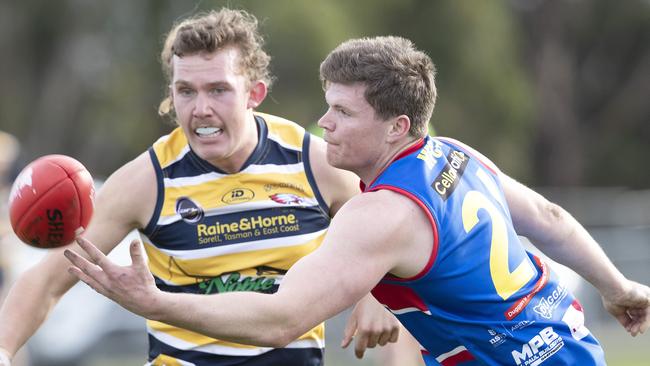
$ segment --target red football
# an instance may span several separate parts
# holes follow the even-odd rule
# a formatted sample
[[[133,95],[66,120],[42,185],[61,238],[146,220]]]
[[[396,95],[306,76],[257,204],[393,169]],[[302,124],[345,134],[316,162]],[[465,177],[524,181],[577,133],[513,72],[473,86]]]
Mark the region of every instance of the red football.
[[[56,248],[71,243],[77,235],[87,227],[94,209],[94,185],[91,175],[81,163],[70,157],[63,155],[48,155],[40,158],[27,165],[16,179],[12,187],[9,198],[9,211],[12,228],[18,237],[24,242],[30,245],[41,248]]]

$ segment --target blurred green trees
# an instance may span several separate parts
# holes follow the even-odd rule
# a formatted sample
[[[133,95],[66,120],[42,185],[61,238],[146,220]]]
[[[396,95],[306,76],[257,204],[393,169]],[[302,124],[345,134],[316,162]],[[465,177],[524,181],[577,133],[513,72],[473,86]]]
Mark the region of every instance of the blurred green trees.
[[[24,145],[20,164],[47,153],[65,153],[81,159],[97,177],[105,176],[147,148],[159,136],[169,131],[173,124],[158,117],[155,109],[165,90],[158,59],[163,36],[173,22],[196,11],[225,6],[247,9],[259,18],[277,80],[260,110],[298,121],[306,126],[314,123],[325,109],[318,73],[319,63],[333,47],[347,38],[390,34],[408,37],[431,56],[438,68],[439,99],[432,121],[436,133],[455,137],[481,150],[505,170],[526,183],[537,185],[604,185],[649,188],[650,172],[643,163],[650,154],[650,2],[639,0],[615,2],[605,0],[579,1],[512,0],[508,1],[343,0],[317,1],[278,0],[270,1],[210,1],[190,2],[150,0],[109,2],[66,0],[54,2],[26,0],[0,3],[0,123],[0,128],[16,135]]]

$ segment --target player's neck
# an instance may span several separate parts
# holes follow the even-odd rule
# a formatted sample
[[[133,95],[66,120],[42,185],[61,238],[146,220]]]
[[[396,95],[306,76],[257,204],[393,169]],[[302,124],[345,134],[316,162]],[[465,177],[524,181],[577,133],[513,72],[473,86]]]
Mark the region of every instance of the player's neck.
[[[416,140],[411,139],[400,142],[390,147],[382,154],[377,158],[375,163],[362,171],[357,172],[357,174],[367,187],[394,161],[403,153],[421,141],[421,138],[414,139]]]

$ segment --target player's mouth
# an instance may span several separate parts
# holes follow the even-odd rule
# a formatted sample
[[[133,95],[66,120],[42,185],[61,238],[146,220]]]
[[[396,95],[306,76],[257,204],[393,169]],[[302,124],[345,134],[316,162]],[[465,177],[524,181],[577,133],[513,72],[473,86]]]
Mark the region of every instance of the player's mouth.
[[[200,137],[215,137],[223,133],[223,129],[215,127],[199,127],[194,129],[195,134]]]

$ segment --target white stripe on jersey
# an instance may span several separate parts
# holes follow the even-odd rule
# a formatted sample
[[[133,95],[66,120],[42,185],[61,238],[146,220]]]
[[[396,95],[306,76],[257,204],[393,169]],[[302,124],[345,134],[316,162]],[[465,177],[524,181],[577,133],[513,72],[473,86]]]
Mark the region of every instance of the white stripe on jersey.
[[[229,174],[223,174],[215,172],[212,172],[199,175],[177,178],[164,178],[164,187],[181,187],[199,185],[212,181],[215,181],[225,177],[232,176]],[[239,173],[254,174],[267,174],[271,173],[284,174],[290,174],[299,173],[304,171],[304,166],[301,162],[296,164],[280,165],[271,164],[259,165],[250,165]]]
[[[459,346],[448,352],[442,354],[436,357],[436,361],[440,363],[444,362],[443,361],[464,351],[467,351],[466,347],[462,346]]]
[[[270,199],[265,201],[247,202],[239,204],[235,204],[224,207],[220,207],[204,211],[206,217],[233,213],[254,210],[258,210],[281,207],[303,207],[318,206],[318,201],[314,198],[299,197],[301,202],[279,203]],[[181,220],[183,219],[178,213],[170,216],[166,216],[160,215],[157,224],[159,226],[169,225]]]
[[[397,309],[399,310],[394,310],[387,308],[389,311],[396,315],[398,315],[413,312],[421,312],[428,315],[431,315],[431,312],[427,310],[428,311],[423,311],[415,307],[406,307],[408,308]]]

